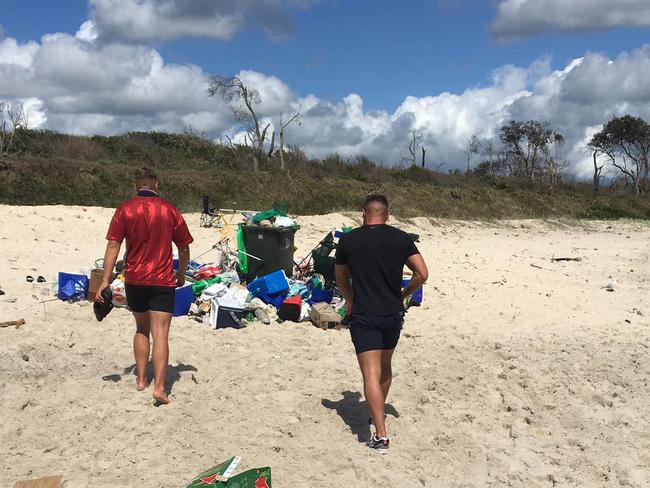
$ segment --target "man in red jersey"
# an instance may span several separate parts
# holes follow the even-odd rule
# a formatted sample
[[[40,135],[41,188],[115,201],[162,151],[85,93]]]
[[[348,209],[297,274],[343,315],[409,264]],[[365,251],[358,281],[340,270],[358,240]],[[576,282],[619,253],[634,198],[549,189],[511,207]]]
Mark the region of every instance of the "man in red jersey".
[[[168,339],[174,304],[175,286],[183,286],[190,256],[189,245],[193,239],[181,214],[176,207],[159,196],[159,185],[157,175],[152,169],[144,167],[136,170],[135,179],[136,196],[118,207],[113,217],[106,237],[108,241],[104,261],[104,274],[102,283],[97,292],[95,299],[103,303],[102,292],[109,287],[109,281],[120,250],[122,241],[126,238],[126,258],[125,285],[127,302],[134,315],[137,328],[133,343],[137,374],[137,389],[142,392],[147,386],[146,372],[150,349],[150,334],[153,340],[152,360],[154,372],[154,399],[161,403],[170,403],[165,387],[169,352]],[[179,257],[179,271],[174,275],[173,264],[172,242],[177,246]]]

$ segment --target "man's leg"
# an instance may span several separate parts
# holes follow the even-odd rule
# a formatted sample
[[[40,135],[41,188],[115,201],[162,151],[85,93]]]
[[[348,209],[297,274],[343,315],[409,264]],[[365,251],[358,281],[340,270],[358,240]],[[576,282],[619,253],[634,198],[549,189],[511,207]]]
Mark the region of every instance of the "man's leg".
[[[380,382],[381,388],[384,398],[384,405],[386,402],[388,394],[392,381],[392,357],[394,349],[388,350],[381,350],[381,371]]]
[[[153,351],[152,358],[154,373],[154,390],[153,395],[154,399],[162,403],[170,403],[165,389],[165,379],[166,379],[169,354],[168,338],[170,325],[172,317],[171,313],[155,311],[149,311],[150,317],[151,330],[153,341]]]
[[[382,389],[382,350],[370,350],[357,355],[364,382],[364,393],[376,430],[377,437],[387,437],[384,415],[384,409],[385,395]]]
[[[134,338],[133,344],[136,367],[137,381],[137,390],[141,391],[145,389],[147,385],[147,366],[149,358],[150,348],[150,325],[149,312],[133,312],[137,329]]]

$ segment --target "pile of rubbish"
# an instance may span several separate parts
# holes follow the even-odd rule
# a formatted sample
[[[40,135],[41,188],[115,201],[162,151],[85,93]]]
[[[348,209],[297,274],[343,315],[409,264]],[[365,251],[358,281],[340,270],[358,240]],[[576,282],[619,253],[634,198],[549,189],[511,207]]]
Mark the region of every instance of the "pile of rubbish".
[[[345,303],[336,290],[325,288],[325,281],[322,275],[314,274],[307,281],[294,278],[288,278],[282,269],[255,279],[246,285],[240,282],[237,274],[232,271],[221,272],[213,265],[207,264],[193,270],[189,269],[187,274],[200,275],[202,279],[177,290],[175,315],[187,315],[216,329],[227,327],[241,328],[254,321],[258,321],[264,324],[286,321],[299,322],[310,320],[322,328],[339,328],[345,314]]]
[[[207,251],[190,262],[185,273],[186,285],[175,290],[174,316],[186,316],[217,329],[230,327],[242,328],[253,322],[265,324],[285,321],[300,322],[309,321],[323,329],[338,329],[345,321],[346,303],[335,284],[334,257],[337,240],[352,229],[346,228],[329,233],[299,262],[294,261],[294,237],[300,227],[295,220],[287,216],[286,206],[276,205],[271,209],[261,212],[243,212],[244,221],[238,225],[236,230],[226,227],[221,229],[221,239]],[[104,273],[102,260],[97,260],[92,267],[80,274],[58,273],[58,299],[67,301],[86,300],[93,302]],[[114,308],[128,308],[124,282],[124,262],[119,260],[114,269],[113,278],[103,304],[96,302],[93,309],[99,322]],[[216,259],[206,262],[202,258],[212,251],[218,252]],[[421,289],[412,297],[421,303]],[[235,239],[238,246],[231,248],[229,243]],[[174,259],[174,268],[178,269],[178,259]],[[403,287],[409,282],[405,279]]]
[[[297,322],[310,321],[323,329],[340,328],[345,318],[345,302],[335,285],[333,253],[336,243],[332,232],[300,263],[294,262],[294,235],[300,228],[296,221],[286,215],[286,209],[276,207],[259,213],[243,212],[244,220],[230,236],[222,232],[223,238],[209,250],[190,262],[185,274],[186,285],[175,290],[174,316],[186,316],[217,329],[229,327],[242,328],[254,322],[265,324],[287,321]],[[66,301],[86,300],[93,302],[104,273],[102,260],[97,260],[91,268],[80,274],[60,273],[58,281],[58,299]],[[113,274],[107,306],[95,303],[95,314],[100,321],[114,308],[128,308],[124,282],[124,262],[118,261]],[[200,259],[211,251],[217,251],[215,260]],[[230,241],[236,239],[237,247],[230,249]],[[178,268],[178,260],[174,258],[174,267]]]
[[[222,241],[213,247],[220,251],[220,259],[216,262],[200,263],[195,260],[191,262],[186,272],[186,280],[191,283],[177,290],[174,315],[188,315],[192,318],[215,329],[230,327],[242,328],[253,322],[269,323],[287,321],[297,322],[310,321],[322,328],[339,328],[345,315],[345,303],[335,286],[333,276],[333,257],[331,275],[327,278],[311,269],[297,267],[294,261],[294,235],[300,228],[295,220],[287,216],[286,207],[277,205],[270,209],[259,213],[243,212],[245,222],[239,225],[236,233],[237,251],[230,250],[227,242]]]

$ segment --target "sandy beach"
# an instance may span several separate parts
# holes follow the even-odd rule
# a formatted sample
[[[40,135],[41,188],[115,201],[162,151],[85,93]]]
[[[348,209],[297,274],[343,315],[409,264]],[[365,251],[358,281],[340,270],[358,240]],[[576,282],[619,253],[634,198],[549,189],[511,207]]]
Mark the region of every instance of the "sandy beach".
[[[102,257],[111,209],[56,206],[46,207],[0,206],[0,288],[0,321],[24,318],[27,325],[0,329],[0,487],[11,487],[16,480],[62,473],[65,487],[182,487],[203,470],[236,454],[242,457],[241,469],[271,465],[274,487],[554,487],[649,487],[650,475],[650,222],[569,222],[515,221],[486,223],[414,219],[394,223],[421,236],[420,248],[431,270],[422,307],[410,309],[394,361],[395,377],[387,411],[392,452],[381,458],[362,444],[369,436],[361,379],[348,330],[322,331],[308,323],[254,324],[243,330],[213,330],[184,317],[173,320],[170,338],[171,405],[154,408],[150,390],[135,392],[132,318],[126,310],[115,310],[102,324],[95,321],[90,303],[46,302],[47,285],[25,282],[26,274],[54,279],[58,271],[76,272]],[[304,256],[329,230],[359,223],[357,214],[300,217],[296,256]],[[199,228],[199,214],[185,215],[194,237],[193,255],[209,250],[217,239],[217,230]],[[578,261],[551,261],[555,257],[582,258]],[[614,292],[603,288],[616,279]]]

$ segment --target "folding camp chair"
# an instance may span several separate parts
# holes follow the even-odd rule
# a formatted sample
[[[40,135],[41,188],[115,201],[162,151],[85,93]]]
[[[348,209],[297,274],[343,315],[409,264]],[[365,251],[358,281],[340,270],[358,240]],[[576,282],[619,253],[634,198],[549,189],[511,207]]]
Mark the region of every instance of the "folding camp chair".
[[[209,196],[203,196],[203,208],[200,219],[200,227],[212,227],[215,223],[219,221],[220,217],[218,213],[216,212],[214,207],[211,208],[209,202]]]
[[[334,257],[330,254],[336,249],[336,245],[332,231],[326,235],[308,255],[299,263],[295,263],[297,271],[304,278],[314,273],[321,274],[325,280],[327,288],[335,284],[335,278]]]

